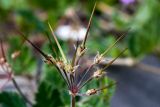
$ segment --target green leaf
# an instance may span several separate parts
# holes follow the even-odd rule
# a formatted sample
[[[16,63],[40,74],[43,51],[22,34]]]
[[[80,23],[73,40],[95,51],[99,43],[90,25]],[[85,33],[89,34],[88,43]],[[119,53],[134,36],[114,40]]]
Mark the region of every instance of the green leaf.
[[[12,35],[10,39],[9,37],[9,41],[10,47],[8,51],[9,61],[9,62],[12,66],[13,71],[17,74],[26,73],[31,73],[36,66],[36,62],[34,57],[33,56],[32,50],[28,48],[25,44],[23,46],[19,38],[19,36],[13,36],[12,38]],[[21,54],[15,59],[11,59],[11,54],[16,51],[18,51],[16,50],[21,51]]]
[[[60,97],[60,93],[58,89],[52,87],[52,85],[48,84],[49,83],[43,81],[40,85],[38,89],[38,93],[36,95],[36,105],[35,103],[34,107],[59,107],[63,105],[62,101]]]
[[[12,6],[12,0],[1,0],[0,3],[0,5],[2,8],[7,10],[8,9]]]
[[[0,104],[2,104],[2,107],[27,107],[25,103],[22,99],[17,93],[11,92],[4,92],[0,93]]]

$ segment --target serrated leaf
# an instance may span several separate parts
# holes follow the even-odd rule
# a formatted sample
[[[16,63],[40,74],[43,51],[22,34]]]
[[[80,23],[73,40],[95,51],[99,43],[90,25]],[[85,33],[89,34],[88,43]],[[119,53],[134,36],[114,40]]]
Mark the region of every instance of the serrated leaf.
[[[24,101],[17,93],[11,92],[3,92],[1,93],[0,94],[0,103],[2,106],[3,107],[27,107]]]
[[[38,93],[36,95],[36,105],[35,103],[34,107],[62,107],[63,104],[61,98],[60,99],[60,94],[59,90],[52,87],[52,85],[48,84],[49,83],[43,81],[40,85],[38,89]]]

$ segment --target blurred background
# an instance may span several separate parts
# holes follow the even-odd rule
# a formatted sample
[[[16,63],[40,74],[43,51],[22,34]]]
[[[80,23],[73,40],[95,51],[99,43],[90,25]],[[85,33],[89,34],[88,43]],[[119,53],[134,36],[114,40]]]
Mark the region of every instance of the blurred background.
[[[158,90],[160,89],[160,32],[159,28],[160,26],[160,0],[98,0],[98,2],[93,19],[87,42],[87,54],[85,57],[89,63],[97,53],[97,51],[102,52],[106,50],[109,46],[115,42],[118,37],[125,33],[127,33],[125,38],[118,43],[106,56],[106,58],[113,58],[119,55],[123,48],[128,47],[128,50],[107,70],[108,72],[107,76],[99,81],[95,81],[86,87],[84,87],[82,91],[84,91],[90,88],[96,87],[117,81],[117,85],[109,88],[98,95],[87,97],[81,97],[77,98],[77,106],[80,107],[152,107],[160,107],[160,101],[159,103],[160,94]],[[19,85],[29,99],[30,98],[34,103],[34,107],[69,107],[70,99],[64,82],[54,68],[43,63],[43,60],[39,54],[29,44],[24,41],[18,32],[19,31],[23,32],[29,39],[46,53],[56,56],[51,47],[56,45],[53,39],[51,45],[46,35],[51,35],[48,25],[48,21],[52,26],[66,54],[70,57],[73,55],[75,45],[77,40],[80,42],[83,40],[86,29],[95,1],[93,0],[24,0],[0,0],[0,37],[3,41],[3,44],[8,61],[11,65]],[[23,100],[16,92],[13,85],[9,82],[1,91],[0,96],[0,107],[26,107]],[[13,57],[13,53],[18,52],[22,53],[15,59]],[[57,48],[55,47],[57,54],[59,54]],[[0,82],[6,80],[0,78]],[[0,57],[2,56],[0,52]]]

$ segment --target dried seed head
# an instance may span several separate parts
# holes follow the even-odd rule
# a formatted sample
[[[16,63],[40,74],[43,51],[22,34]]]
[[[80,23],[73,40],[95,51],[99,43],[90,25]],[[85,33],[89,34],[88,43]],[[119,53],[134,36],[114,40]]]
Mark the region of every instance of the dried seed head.
[[[95,72],[94,71],[93,78],[100,78],[106,74],[107,73],[100,69],[98,70]]]
[[[102,58],[102,54],[101,56],[99,53],[98,51],[97,54],[94,59],[94,64],[99,64],[102,60],[103,56]]]
[[[2,73],[2,72],[7,74],[9,78],[12,73],[12,70],[10,65],[6,62],[4,62],[0,64],[0,73]]]
[[[47,58],[45,59],[44,60],[45,63],[50,65],[51,64],[55,63],[55,60],[52,55],[47,55]]]
[[[66,72],[74,73],[75,71],[79,66],[79,65],[73,67],[71,64],[65,64],[65,68],[64,68]]]
[[[56,64],[60,69],[64,69],[65,67],[65,65],[63,61],[62,60],[58,60],[57,59]]]
[[[91,89],[87,91],[86,94],[88,96],[92,95],[97,94],[97,90],[95,89]]]
[[[65,64],[65,68],[64,68],[66,72],[73,72],[74,69],[71,64]]]
[[[3,58],[0,58],[0,64],[4,64],[6,62],[5,58],[1,57]]]
[[[3,64],[4,68],[6,68],[7,73],[8,72],[11,72],[12,70],[10,65],[8,65],[10,64],[6,62],[5,64],[4,62],[4,66]]]
[[[78,69],[79,65],[73,67],[73,72],[74,72]]]
[[[79,46],[77,52],[77,56],[81,57],[79,56],[81,56],[86,52],[86,48],[81,46]]]
[[[19,51],[15,51],[11,56],[12,59],[14,59],[18,57],[19,56],[21,52]]]
[[[4,86],[5,88],[5,86],[13,77],[13,73],[9,64],[5,62],[6,63],[1,64],[0,67],[0,80],[1,78],[0,82],[1,80],[0,85],[0,89],[1,91]]]

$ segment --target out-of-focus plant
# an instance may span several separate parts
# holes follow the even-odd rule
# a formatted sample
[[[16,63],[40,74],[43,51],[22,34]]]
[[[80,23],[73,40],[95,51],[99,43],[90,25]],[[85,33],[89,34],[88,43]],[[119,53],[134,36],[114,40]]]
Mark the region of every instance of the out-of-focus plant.
[[[24,40],[19,40],[19,36],[12,36],[8,38],[9,44],[13,44],[15,45],[10,45],[8,53],[8,57],[10,55],[12,55],[12,57],[9,57],[9,63],[13,65],[12,68],[15,74],[29,74],[33,72],[30,72],[34,70],[36,66],[35,67],[36,62],[34,57],[33,55],[33,51],[31,49],[24,45]],[[21,54],[15,59],[13,59],[14,55],[13,57],[14,53],[17,54]]]
[[[156,51],[160,43],[160,32],[158,28],[159,28],[160,22],[159,20],[160,16],[160,4],[159,0],[139,0],[134,4],[126,6],[126,12],[127,11],[129,12],[129,14],[123,11],[125,14],[121,14],[121,12],[118,12],[116,11],[113,16],[113,21],[116,28],[117,29],[121,29],[125,28],[129,26],[132,29],[130,33],[129,32],[128,40],[129,50],[130,50],[132,55],[135,56],[142,56],[148,53]],[[130,10],[127,10],[129,8],[132,8],[133,10],[132,14],[131,15]]]
[[[15,94],[8,95],[10,94],[6,93],[2,93],[1,95],[1,97],[2,95],[1,99],[2,105],[3,103],[5,107],[5,105],[7,106],[11,106],[13,103],[13,106],[16,106],[16,104],[13,100],[9,100],[12,102],[7,102],[9,101],[4,98],[7,96],[8,96],[10,98],[14,98],[17,100],[15,101],[20,101],[22,100],[22,101],[26,101],[30,106],[32,106],[32,102],[24,95],[15,79],[13,71],[11,65],[9,64],[4,51],[2,40],[0,41],[0,45],[2,56],[0,59],[0,74],[1,72],[0,76],[1,76],[0,80],[2,80],[6,79],[7,81],[0,87],[2,91],[2,88],[4,88],[6,84],[10,81],[12,81],[13,84],[15,88],[19,93],[23,99],[23,100],[21,99]],[[22,102],[20,102],[20,105],[26,107],[24,106],[27,104],[23,104],[21,105]],[[15,56],[12,57],[15,58],[18,54],[16,56],[16,53]],[[4,95],[6,95],[6,96],[2,96]]]
[[[4,93],[0,93],[0,102],[2,107],[27,107],[25,103],[21,97],[17,94],[13,92],[2,92]]]
[[[140,7],[138,9],[137,13],[135,14],[135,18],[133,20],[131,24],[133,27],[133,33],[132,33],[130,38],[129,39],[129,46],[132,53],[136,56],[141,55],[145,53],[154,52],[158,47],[160,43],[160,30],[158,29],[160,25],[160,20],[159,22],[160,14],[160,2],[157,0],[152,1],[148,0],[144,1],[142,1]]]

